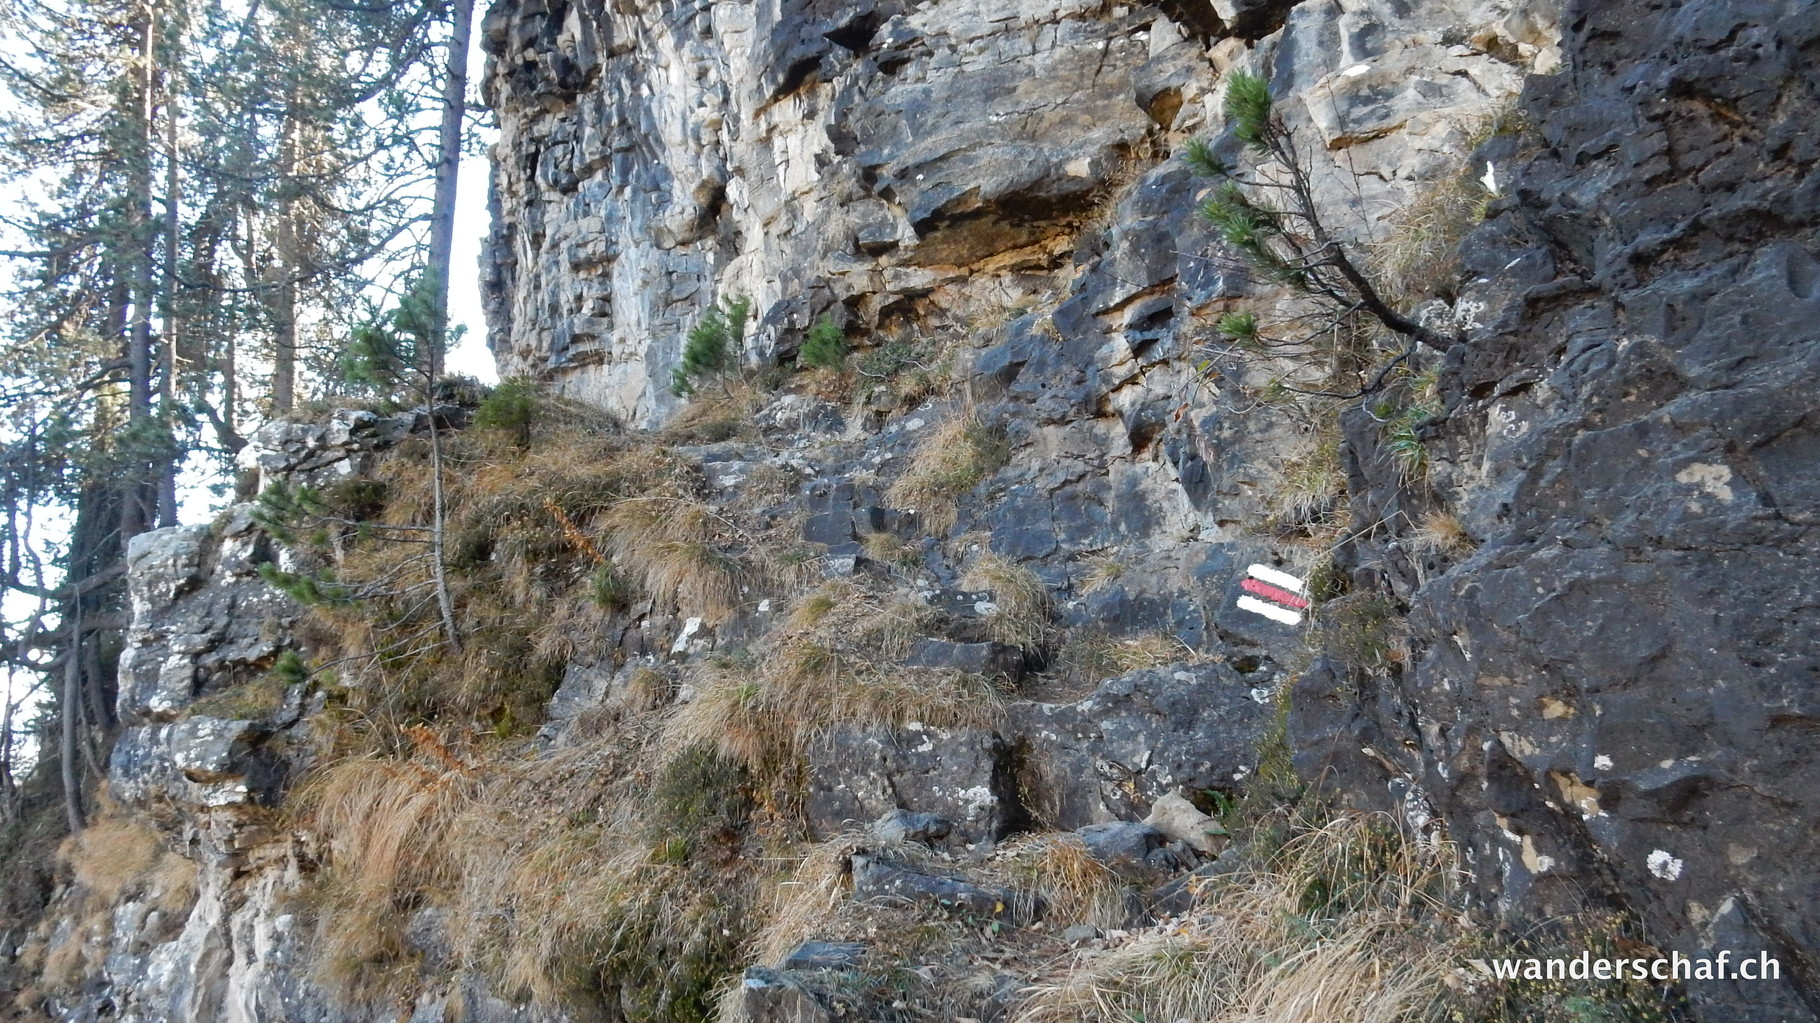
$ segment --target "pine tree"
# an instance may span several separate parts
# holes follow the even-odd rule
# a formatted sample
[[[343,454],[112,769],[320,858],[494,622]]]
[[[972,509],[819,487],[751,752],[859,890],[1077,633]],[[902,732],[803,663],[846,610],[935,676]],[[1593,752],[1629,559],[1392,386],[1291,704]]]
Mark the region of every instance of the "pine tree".
[[[219,481],[259,416],[288,410],[305,392],[349,387],[334,370],[365,295],[404,290],[422,259],[417,232],[425,219],[434,164],[417,140],[442,112],[443,77],[432,57],[449,15],[434,6],[348,5],[332,0],[244,5],[212,0],[166,0],[153,6],[125,0],[13,0],[0,10],[0,85],[10,96],[0,116],[0,178],[19,199],[3,221],[8,237],[7,318],[0,331],[0,497],[0,552],[7,598],[0,621],[0,662],[38,677],[54,699],[45,725],[62,762],[69,824],[82,823],[81,788],[104,760],[115,684],[101,652],[125,620],[122,557],[132,534],[178,521],[176,470],[187,463],[211,466]],[[0,792],[14,792],[11,756],[0,752]],[[10,713],[0,716],[0,747],[20,725]]]

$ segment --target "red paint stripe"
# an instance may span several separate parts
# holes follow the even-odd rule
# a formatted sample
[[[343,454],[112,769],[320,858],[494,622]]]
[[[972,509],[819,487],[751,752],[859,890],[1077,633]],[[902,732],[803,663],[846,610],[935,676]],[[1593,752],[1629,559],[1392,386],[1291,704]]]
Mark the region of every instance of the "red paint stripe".
[[[1241,583],[1242,589],[1257,595],[1298,610],[1307,609],[1311,602],[1285,590],[1251,578],[1246,578]]]

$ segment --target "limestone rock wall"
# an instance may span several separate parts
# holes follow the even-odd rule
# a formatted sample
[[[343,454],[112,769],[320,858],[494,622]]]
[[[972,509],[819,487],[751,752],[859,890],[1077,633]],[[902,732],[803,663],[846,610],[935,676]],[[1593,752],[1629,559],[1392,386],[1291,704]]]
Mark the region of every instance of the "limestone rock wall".
[[[1323,142],[1323,188],[1351,213],[1346,230],[1366,233],[1416,181],[1450,170],[1476,120],[1514,95],[1523,71],[1556,62],[1548,5],[1500,2],[1210,4],[1205,0],[1138,5],[1085,0],[650,3],[544,0],[497,3],[484,21],[487,97],[500,122],[492,187],[495,222],[484,265],[490,341],[504,374],[533,376],[650,425],[676,406],[667,388],[686,331],[713,300],[749,295],[760,319],[748,356],[766,362],[792,350],[813,320],[826,313],[860,333],[1004,319],[1007,312],[1055,304],[1071,281],[1099,273],[1091,310],[1108,333],[1175,333],[1164,320],[1231,289],[1203,260],[1207,237],[1192,224],[1193,188],[1166,158],[1184,138],[1218,129],[1217,73],[1238,61],[1270,69],[1294,119],[1311,125]]]

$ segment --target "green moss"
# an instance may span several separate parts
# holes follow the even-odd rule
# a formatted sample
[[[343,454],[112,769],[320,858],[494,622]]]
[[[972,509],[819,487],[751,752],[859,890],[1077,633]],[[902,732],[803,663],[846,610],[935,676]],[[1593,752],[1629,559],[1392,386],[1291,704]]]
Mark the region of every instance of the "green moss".
[[[630,606],[633,594],[631,583],[608,562],[597,566],[589,579],[589,597],[596,607],[606,610],[624,610]]]
[[[751,807],[746,771],[740,764],[725,757],[714,747],[704,744],[690,747],[665,765],[651,792],[655,825],[665,840],[680,840],[687,842],[720,829],[735,828],[744,823]]]

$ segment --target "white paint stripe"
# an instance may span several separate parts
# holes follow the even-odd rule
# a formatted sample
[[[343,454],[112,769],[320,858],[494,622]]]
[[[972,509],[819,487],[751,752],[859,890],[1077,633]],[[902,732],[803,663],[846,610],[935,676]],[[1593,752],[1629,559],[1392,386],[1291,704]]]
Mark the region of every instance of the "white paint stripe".
[[[1299,613],[1244,595],[1237,599],[1236,606],[1241,609],[1248,610],[1284,624],[1295,625],[1301,623],[1302,617]]]
[[[1255,578],[1290,590],[1299,595],[1307,595],[1306,586],[1303,580],[1275,569],[1259,564],[1253,564],[1247,567],[1248,574]]]

